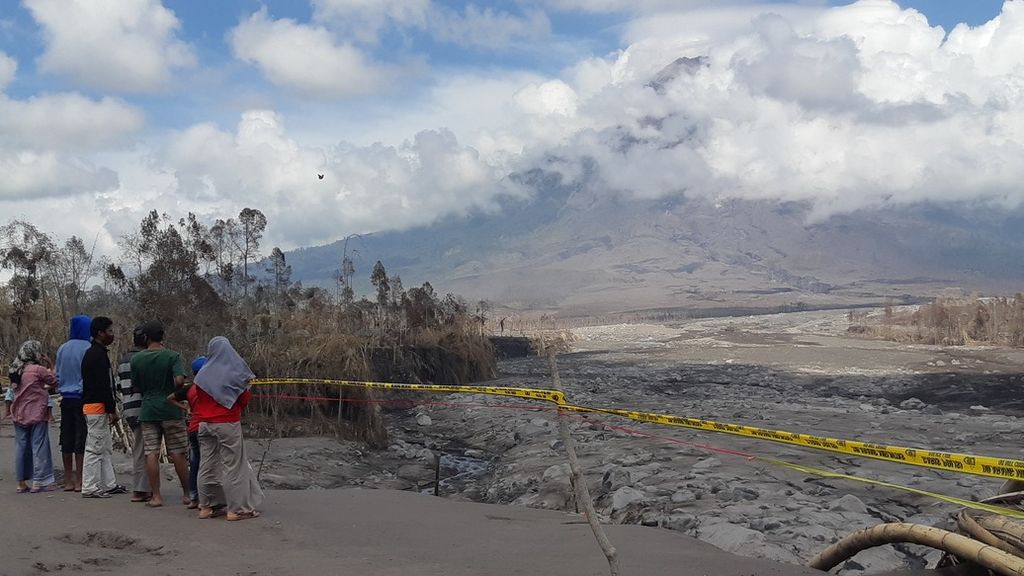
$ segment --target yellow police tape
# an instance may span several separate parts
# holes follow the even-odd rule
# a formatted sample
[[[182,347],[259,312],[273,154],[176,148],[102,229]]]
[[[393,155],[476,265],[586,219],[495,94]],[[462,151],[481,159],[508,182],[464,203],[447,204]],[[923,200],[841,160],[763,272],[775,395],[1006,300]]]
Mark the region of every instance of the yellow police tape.
[[[922,490],[899,484],[862,477],[838,473],[823,469],[792,463],[780,460],[760,457],[756,457],[756,459],[767,463],[792,469],[800,472],[827,478],[848,480],[902,491],[954,504],[968,508],[1020,519],[1024,519],[1024,511],[1014,508],[1006,508],[996,505],[972,501],[942,494]]]
[[[296,384],[329,385],[389,390],[424,392],[482,394],[537,400],[554,403],[561,409],[569,411],[612,415],[636,421],[734,435],[903,464],[981,476],[1009,479],[1024,479],[1024,461],[876,444],[816,436],[670,415],[609,408],[598,408],[569,404],[562,392],[548,389],[514,388],[486,386],[461,386],[406,384],[360,381],[299,378],[267,378],[252,380],[253,385],[292,385]],[[848,475],[772,459],[757,457],[760,460],[822,477],[845,479],[893,488],[972,508],[1024,519],[1024,512],[970,501],[886,482]]]
[[[566,402],[564,394],[556,390],[482,386],[432,385],[362,381],[320,379],[300,378],[263,378],[250,381],[254,385],[294,385],[299,384],[322,385],[329,385],[400,391],[447,393],[485,394],[545,401],[565,406]]]

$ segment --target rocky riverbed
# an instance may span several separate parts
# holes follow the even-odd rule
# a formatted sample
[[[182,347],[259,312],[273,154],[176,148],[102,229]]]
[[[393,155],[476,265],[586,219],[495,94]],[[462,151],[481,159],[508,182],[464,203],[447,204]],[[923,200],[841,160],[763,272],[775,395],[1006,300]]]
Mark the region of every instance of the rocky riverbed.
[[[605,407],[620,407],[887,444],[1020,458],[1024,418],[1024,351],[989,347],[946,347],[900,344],[849,336],[845,313],[810,312],[751,317],[696,320],[668,325],[616,325],[576,329],[573,350],[557,358],[562,382],[573,403]],[[896,520],[946,527],[956,506],[913,494],[851,481],[824,479],[744,457],[736,452],[764,456],[970,499],[993,496],[1001,481],[898,465],[730,436],[632,423],[604,416],[596,418],[573,417],[570,426],[599,512],[611,522],[635,523],[681,531],[731,552],[802,564],[835,540],[859,528]],[[574,510],[567,463],[553,412],[522,410],[527,404],[496,397],[454,395],[424,398],[426,405],[387,409],[392,445],[385,451],[327,438],[256,440],[250,452],[265,484],[272,488],[323,489],[355,485],[433,492],[436,487],[441,497],[551,509]],[[867,574],[888,569],[933,565],[938,553],[910,545],[878,548],[861,553],[842,567],[839,574]],[[499,386],[551,387],[548,360],[532,357],[501,361]]]

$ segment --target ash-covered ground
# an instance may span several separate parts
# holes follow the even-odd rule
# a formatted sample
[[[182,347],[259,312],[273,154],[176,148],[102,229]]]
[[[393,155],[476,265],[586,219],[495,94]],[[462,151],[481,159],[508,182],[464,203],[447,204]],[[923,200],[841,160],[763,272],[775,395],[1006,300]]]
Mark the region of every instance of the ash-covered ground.
[[[576,329],[573,350],[557,358],[562,381],[572,403],[601,407],[619,407],[909,447],[1021,458],[1024,405],[1024,350],[989,347],[944,347],[893,343],[850,336],[844,312],[810,312],[751,317],[696,320],[668,325],[615,325]],[[739,554],[803,564],[833,541],[859,528],[896,520],[946,527],[955,505],[887,488],[843,480],[825,480],[732,453],[744,452],[974,500],[994,495],[1002,481],[857,458],[725,435],[633,423],[611,417],[575,418],[570,426],[599,512],[610,521],[678,530]],[[392,446],[379,452],[354,443],[321,438],[258,439],[250,451],[256,466],[263,457],[262,482],[271,488],[324,489],[355,485],[433,492],[436,457],[441,456],[439,495],[447,498],[566,510],[574,509],[567,464],[553,412],[519,410],[514,405],[537,406],[497,397],[455,395],[423,398],[431,404],[387,411]],[[847,562],[840,574],[859,574],[934,564],[938,553],[910,545],[872,549]],[[545,358],[533,357],[502,361],[497,385],[550,388],[550,366]],[[605,424],[627,427],[660,437],[639,436]]]

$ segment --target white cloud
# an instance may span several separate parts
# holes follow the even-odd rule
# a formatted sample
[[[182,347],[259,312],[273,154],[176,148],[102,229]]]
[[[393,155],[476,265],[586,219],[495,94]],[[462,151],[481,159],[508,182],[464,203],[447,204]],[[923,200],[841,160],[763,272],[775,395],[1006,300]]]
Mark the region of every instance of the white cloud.
[[[401,146],[370,145],[362,148],[345,144],[326,149],[303,146],[286,135],[281,119],[273,111],[246,111],[235,132],[225,132],[210,124],[196,125],[175,136],[159,161],[176,175],[178,191],[216,214],[234,214],[243,206],[260,207],[273,225],[268,233],[272,241],[287,246],[334,240],[341,231],[371,231],[383,228],[396,229],[428,223],[442,215],[490,206],[495,195],[512,190],[500,181],[502,174],[484,161],[474,149],[461,145],[449,131],[423,131]]]
[[[432,6],[430,0],[312,0],[315,20],[330,24],[333,30],[345,37],[352,37],[356,42],[369,43],[376,43],[382,31],[393,26],[399,28],[425,28]]]
[[[0,93],[0,144],[27,147],[40,150],[76,151],[82,153],[120,142],[127,135],[139,130],[144,125],[144,117],[140,110],[112,97],[94,100],[75,93],[44,94],[25,100],[10,99]]]
[[[540,5],[553,10],[593,12],[599,13],[622,12],[631,13],[660,12],[700,7],[710,3],[706,0],[541,0]],[[716,4],[742,3],[742,0],[717,0]]]
[[[479,8],[471,4],[461,13],[445,9],[435,9],[429,16],[429,33],[439,41],[459,45],[496,50],[527,42],[542,40],[548,38],[551,33],[551,25],[545,13],[539,10],[528,10],[521,16],[490,8]]]
[[[553,80],[539,84],[529,84],[515,94],[515,100],[526,113],[539,116],[557,115],[574,116],[577,110],[578,100],[576,93],[569,85],[560,80]]]
[[[377,44],[383,31],[391,29],[402,31],[412,30],[424,32],[440,42],[469,47],[498,50],[551,37],[551,24],[545,12],[537,9],[526,9],[520,14],[493,8],[468,4],[459,10],[426,0],[313,0],[314,18],[341,36],[362,43]]]
[[[339,43],[326,28],[301,24],[289,19],[270,20],[265,7],[243,21],[229,33],[229,41],[236,58],[257,65],[268,80],[277,85],[296,89],[306,94],[320,96],[340,96],[372,92],[393,76],[393,72],[382,65],[372,63],[361,50],[351,44]]]
[[[17,69],[17,61],[13,58],[2,52],[0,52],[0,92],[1,94],[15,77]]]
[[[837,9],[773,6],[716,8],[641,15],[621,30],[627,45],[611,55],[586,59],[555,77],[498,69],[448,71],[397,106],[396,97],[357,105],[334,116],[331,102],[303,103],[302,113],[246,112],[235,129],[202,122],[169,136],[167,142],[114,159],[84,153],[89,146],[117,147],[142,124],[140,112],[118,100],[91,100],[73,94],[14,101],[0,95],[0,170],[14,175],[0,190],[9,199],[115,188],[90,208],[74,197],[81,211],[135,223],[150,205],[223,217],[249,205],[262,209],[269,218],[268,242],[287,247],[331,240],[347,232],[402,228],[428,223],[446,214],[493,206],[498,195],[523,192],[509,185],[509,174],[543,167],[583,180],[595,192],[649,198],[674,195],[803,201],[813,205],[817,216],[900,203],[973,200],[1014,206],[1024,200],[1024,59],[1024,2],[1007,2],[1000,16],[979,27],[960,26],[945,36],[918,13],[888,1],[865,0]],[[312,25],[268,18],[265,9],[245,18],[229,37],[237,55],[254,63],[275,83],[314,94],[342,95],[381,89],[390,72],[363,53],[389,27],[420,30],[441,8],[425,2],[404,5],[364,0],[319,0]],[[365,37],[345,36],[342,14],[367,23]],[[450,11],[462,19],[469,11]]]
[[[75,93],[46,94],[23,100],[13,99],[0,92],[0,175],[0,200],[7,202],[25,199],[61,197],[112,190],[118,186],[118,175],[108,168],[98,166],[86,157],[104,148],[124,143],[126,137],[142,127],[144,120],[139,110],[113,98],[93,100]],[[0,53],[0,69],[4,63],[4,55]]]
[[[118,183],[117,175],[111,170],[94,166],[79,159],[64,157],[52,152],[37,152],[26,150],[10,153],[0,148],[0,173],[4,174],[0,181],[0,199],[6,200],[70,196],[85,192],[100,192],[115,189]],[[39,223],[53,222],[52,217],[44,217]]]
[[[1024,201],[1024,190],[1014,183],[1024,177],[1024,167],[1014,160],[1024,148],[1024,46],[1024,2],[1007,3],[1000,17],[979,28],[958,27],[947,39],[915,10],[904,10],[888,0],[867,0],[843,7],[816,11],[801,9],[790,17],[768,15],[746,20],[739,29],[728,23],[724,32],[710,25],[699,39],[688,28],[672,35],[670,25],[653,32],[634,25],[628,32],[638,41],[612,57],[585,61],[568,74],[580,99],[577,109],[580,131],[559,148],[558,158],[593,161],[600,182],[624,194],[648,197],[678,194],[808,201],[819,216],[898,202],[979,200],[1014,205]],[[665,66],[677,56],[704,57],[704,66],[666,70]],[[648,86],[661,69],[670,77],[661,86]]]
[[[94,88],[130,92],[151,92],[168,88],[175,70],[195,65],[195,56],[190,46],[177,38],[176,34],[180,24],[173,12],[164,7],[159,0],[22,0],[37,22],[43,27],[46,44],[45,53],[38,59],[41,71],[67,76],[82,85]]]

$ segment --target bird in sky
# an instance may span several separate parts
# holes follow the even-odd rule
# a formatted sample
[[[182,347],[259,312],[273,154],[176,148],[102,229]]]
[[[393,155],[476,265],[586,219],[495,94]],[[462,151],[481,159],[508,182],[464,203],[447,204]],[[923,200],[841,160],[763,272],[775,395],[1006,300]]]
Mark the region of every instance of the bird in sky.
[[[323,180],[324,178],[324,174],[319,174],[317,175],[319,180]]]

